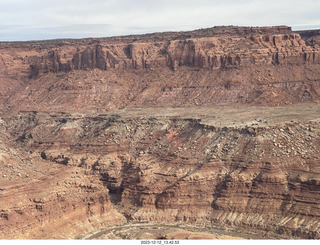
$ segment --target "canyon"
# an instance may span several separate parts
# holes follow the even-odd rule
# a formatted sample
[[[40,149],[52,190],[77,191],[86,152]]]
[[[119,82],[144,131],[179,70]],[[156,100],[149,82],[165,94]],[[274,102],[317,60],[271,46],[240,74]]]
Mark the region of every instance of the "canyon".
[[[265,27],[248,27],[224,26],[185,32],[173,32],[103,38],[73,39],[0,43],[0,165],[2,170],[0,176],[0,239],[72,239],[108,227],[125,227],[132,222],[146,222],[151,225],[177,227],[162,237],[157,233],[149,238],[206,239],[228,239],[237,232],[236,238],[289,238],[320,239],[320,233],[320,113],[320,31],[316,30],[294,32],[287,26]],[[206,228],[229,231],[231,235],[210,235],[202,232]],[[122,239],[131,237],[114,233],[109,236],[102,233],[102,239]],[[191,226],[182,233],[186,225]],[[192,233],[192,228],[200,233]]]

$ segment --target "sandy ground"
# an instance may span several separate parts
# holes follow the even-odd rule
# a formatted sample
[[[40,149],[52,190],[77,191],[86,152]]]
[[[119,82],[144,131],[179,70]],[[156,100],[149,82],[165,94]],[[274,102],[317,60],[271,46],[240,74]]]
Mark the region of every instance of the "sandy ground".
[[[114,111],[107,114],[123,117],[121,118],[147,117],[145,118],[156,117],[156,118],[163,117],[171,118],[173,117],[186,119],[185,118],[201,119],[202,123],[209,125],[233,127],[260,126],[271,126],[287,122],[300,122],[320,119],[320,104],[312,103],[304,103],[299,104],[277,107],[249,106],[224,106],[202,107],[172,108],[132,108]],[[97,114],[96,110],[93,114]]]
[[[113,240],[122,239],[138,240],[155,239],[164,239],[187,240],[185,239],[194,240],[200,239],[202,240],[206,240],[219,239],[227,240],[254,239],[259,239],[263,238],[256,235],[248,234],[242,234],[234,232],[226,231],[220,229],[212,228],[197,227],[177,225],[163,224],[137,223],[130,223],[120,226],[115,226],[106,228],[86,235],[81,239],[109,239]]]

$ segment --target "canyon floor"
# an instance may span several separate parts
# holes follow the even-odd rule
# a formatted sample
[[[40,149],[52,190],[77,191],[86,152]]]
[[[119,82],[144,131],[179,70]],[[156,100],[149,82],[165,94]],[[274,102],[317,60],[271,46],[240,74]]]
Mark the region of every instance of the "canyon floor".
[[[106,228],[87,234],[84,236],[80,236],[76,239],[96,240],[97,239],[109,239],[116,240],[120,239],[139,240],[146,240],[150,239],[157,240],[161,239],[174,240],[211,240],[224,239],[231,240],[254,239],[265,239],[267,236],[258,235],[247,233],[248,234],[243,233],[243,234],[233,231],[210,227],[202,227],[190,226],[175,224],[159,224],[137,223],[128,224],[120,225]]]

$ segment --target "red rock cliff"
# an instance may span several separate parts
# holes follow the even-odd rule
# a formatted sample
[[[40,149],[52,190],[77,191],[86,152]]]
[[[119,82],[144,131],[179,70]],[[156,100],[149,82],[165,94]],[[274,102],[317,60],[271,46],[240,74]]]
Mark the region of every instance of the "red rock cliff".
[[[68,183],[70,187],[77,183],[87,183],[85,177],[94,180],[95,187],[80,193],[75,188],[75,195],[92,196],[92,207],[97,206],[94,213],[98,213],[100,204],[96,200],[103,190],[97,186],[98,179],[104,185],[114,208],[130,220],[164,223],[173,222],[205,226],[215,225],[232,228],[244,232],[262,232],[266,238],[277,236],[319,239],[320,198],[319,158],[320,152],[318,145],[320,128],[316,113],[320,111],[318,105],[298,107],[293,106],[286,108],[256,108],[239,108],[239,112],[232,108],[225,107],[221,111],[210,108],[181,110],[166,109],[154,111],[136,110],[89,116],[69,114],[40,113],[34,117],[34,124],[29,124],[30,113],[22,113],[11,119],[9,130],[14,138],[18,139],[17,145],[28,151],[32,151],[47,164],[59,165],[78,168],[79,174],[84,174],[83,169],[89,174]],[[299,114],[307,120],[297,121],[294,113]],[[245,118],[251,113],[255,117],[261,115],[255,119]],[[87,205],[80,200],[76,206]],[[48,214],[43,213],[44,221]],[[219,118],[227,113],[231,115]],[[112,210],[109,206],[109,216]],[[282,115],[280,119],[278,113]]]
[[[310,103],[296,105],[300,102],[319,102],[320,96],[319,41],[317,31],[296,33],[286,26],[260,28],[238,27],[220,27],[180,33],[158,33],[149,35],[77,40],[59,40],[0,44],[0,132],[0,165],[3,170],[1,180],[0,238],[70,238],[80,233],[127,219],[160,222],[184,222],[201,225],[214,225],[263,233],[265,237],[279,235],[286,237],[319,238],[319,204],[319,105]],[[282,105],[293,104],[293,107],[254,107],[258,105]]]
[[[318,85],[319,78],[320,48],[316,41],[309,41],[316,39],[316,32],[295,33],[288,27],[279,27],[254,28],[244,27],[219,27],[188,32],[174,33],[162,33],[138,36],[74,40],[59,40],[0,44],[0,69],[2,84],[0,99],[2,108],[9,105],[17,110],[41,110],[40,104],[51,110],[59,110],[63,107],[77,110],[77,104],[81,108],[103,108],[109,110],[117,108],[136,106],[140,107],[160,105],[169,106],[226,104],[235,103],[268,104],[283,104],[319,100]],[[104,97],[107,91],[113,96]],[[272,100],[267,100],[271,96]]]
[[[156,34],[144,36],[131,36],[122,38],[88,39],[69,41],[53,41],[24,43],[18,48],[11,44],[1,44],[3,56],[10,57],[12,63],[16,63],[19,68],[25,67],[30,77],[36,77],[41,73],[76,70],[82,70],[98,68],[102,70],[111,69],[147,69],[161,67],[168,67],[175,69],[179,66],[186,66],[202,68],[215,69],[227,67],[244,66],[259,64],[293,64],[312,63],[319,64],[319,46],[308,46],[299,34],[292,32],[288,27],[254,28],[221,27],[189,32],[164,35]],[[5,66],[3,63],[1,69],[6,72]]]

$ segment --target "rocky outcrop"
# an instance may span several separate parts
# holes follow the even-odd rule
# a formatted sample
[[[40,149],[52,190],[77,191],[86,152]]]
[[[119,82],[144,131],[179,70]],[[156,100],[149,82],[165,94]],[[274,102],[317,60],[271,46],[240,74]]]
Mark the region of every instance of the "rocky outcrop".
[[[271,237],[277,236],[319,239],[319,177],[318,160],[320,152],[317,146],[319,139],[320,126],[317,120],[302,122],[289,120],[281,123],[266,123],[267,115],[275,113],[276,109],[265,114],[266,118],[244,121],[244,124],[234,121],[221,126],[217,118],[222,112],[204,114],[197,119],[172,111],[167,114],[149,113],[143,115],[137,114],[130,115],[130,111],[88,117],[68,114],[39,114],[34,117],[34,124],[28,123],[31,114],[24,113],[11,121],[9,130],[16,139],[19,146],[32,151],[47,162],[53,164],[61,164],[85,169],[92,177],[99,179],[108,188],[111,202],[128,220],[160,222],[177,222],[201,225],[216,225],[244,231],[249,230]],[[284,108],[283,115],[292,115],[292,110]],[[69,159],[67,163],[56,162],[56,159]],[[174,117],[166,116],[175,113]],[[27,137],[21,137],[22,132]]]
[[[169,36],[158,41],[157,35],[125,38],[123,43],[113,38],[90,40],[83,40],[72,42],[60,42],[53,48],[45,42],[41,43],[27,44],[12,57],[15,63],[21,62],[29,65],[29,77],[33,78],[42,73],[77,70],[82,70],[98,68],[102,70],[111,69],[152,69],[160,67],[169,67],[174,70],[179,66],[184,66],[211,69],[219,69],[229,67],[256,65],[301,64],[307,63],[316,64],[320,62],[319,56],[320,52],[319,46],[312,42],[307,45],[300,35],[291,31],[289,27],[259,28],[224,27],[226,28],[213,28],[208,30],[191,32],[187,35],[180,34],[176,37]],[[7,44],[2,45],[2,49],[12,49],[17,49]],[[31,56],[22,56],[30,49],[34,50]]]
[[[306,44],[310,46],[319,47],[320,43],[320,30],[306,30],[304,31],[298,31],[297,33],[305,40]]]
[[[102,226],[106,226],[124,222],[125,217],[112,208],[107,190],[98,180],[89,176],[83,170],[75,168],[59,166],[58,169],[44,162],[35,163],[34,167],[29,173],[23,166],[23,170],[15,170],[16,166],[7,162],[6,166],[12,165],[14,177],[5,172],[1,179],[1,196],[0,225],[1,229],[0,236],[1,239],[72,239],[87,232],[98,229]]]
[[[207,106],[223,104],[231,104],[280,105],[301,102],[319,102],[319,60],[320,49],[316,41],[309,41],[310,37],[316,39],[316,32],[294,33],[287,27],[260,28],[230,27],[217,27],[190,32],[154,34],[119,38],[44,41],[19,43],[1,43],[0,68],[3,92],[0,96],[1,107],[11,114],[20,110],[48,110],[52,111],[97,109],[104,110],[112,110],[127,107],[181,106]]]
[[[245,232],[249,230],[267,238],[282,237],[319,238],[319,156],[319,106],[310,102],[320,102],[320,80],[318,31],[294,33],[286,26],[257,28],[231,26],[176,33],[158,33],[148,35],[78,40],[57,40],[33,42],[0,43],[0,133],[0,166],[3,170],[0,180],[0,238],[73,238],[81,233],[129,220],[159,223],[184,223],[203,226],[216,226]],[[255,107],[283,105],[294,104],[287,107]]]
[[[3,121],[1,119],[0,156],[0,165],[1,169],[0,182],[0,239],[71,239],[98,228],[118,223],[125,221],[125,217],[113,209],[107,188],[99,180],[87,174],[85,169],[71,166],[66,166],[61,164],[57,166],[51,162],[43,160],[43,155],[34,154],[19,148],[12,144],[9,136],[5,133]],[[33,136],[30,135],[26,136],[22,135],[18,140],[20,142]]]

